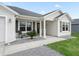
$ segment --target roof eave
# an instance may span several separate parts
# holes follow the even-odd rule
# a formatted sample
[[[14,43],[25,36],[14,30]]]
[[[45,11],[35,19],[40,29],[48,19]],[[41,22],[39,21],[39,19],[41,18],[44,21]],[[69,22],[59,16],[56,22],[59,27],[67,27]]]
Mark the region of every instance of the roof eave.
[[[2,3],[0,3],[0,5],[12,12],[16,15],[20,15],[20,14],[7,6]]]
[[[64,14],[59,17],[56,18],[59,18],[65,15],[66,16],[70,19],[68,20],[71,20],[71,16],[70,18],[69,14],[65,13],[62,13]]]
[[[60,11],[62,10],[55,10],[50,12],[49,12],[43,15],[44,16],[45,16],[58,11],[61,13],[64,13]]]

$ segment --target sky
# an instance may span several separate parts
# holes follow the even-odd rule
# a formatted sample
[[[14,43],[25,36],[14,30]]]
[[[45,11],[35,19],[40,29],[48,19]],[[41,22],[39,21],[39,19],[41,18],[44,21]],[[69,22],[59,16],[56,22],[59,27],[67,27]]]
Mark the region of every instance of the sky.
[[[64,12],[69,14],[73,20],[74,19],[79,18],[79,2],[4,2],[5,5],[15,6],[29,10],[40,14],[45,14],[52,11],[56,10],[60,10]]]

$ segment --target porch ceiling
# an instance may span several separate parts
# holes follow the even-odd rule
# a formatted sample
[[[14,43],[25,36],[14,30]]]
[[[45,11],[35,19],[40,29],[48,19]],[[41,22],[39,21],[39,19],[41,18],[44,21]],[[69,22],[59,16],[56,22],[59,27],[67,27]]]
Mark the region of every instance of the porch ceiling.
[[[36,21],[40,21],[41,20],[42,22],[43,18],[44,17],[39,17],[27,16],[21,15],[17,15],[16,18],[19,19],[29,20]]]

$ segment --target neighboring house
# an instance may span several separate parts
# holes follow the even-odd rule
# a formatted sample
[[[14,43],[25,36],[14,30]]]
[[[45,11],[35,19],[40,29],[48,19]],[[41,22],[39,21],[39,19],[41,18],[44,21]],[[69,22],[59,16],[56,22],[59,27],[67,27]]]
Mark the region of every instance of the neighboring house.
[[[54,36],[58,37],[63,36],[70,36],[71,34],[71,20],[70,16],[66,13],[61,12],[63,11],[57,10],[56,10],[52,12],[50,12],[44,15],[38,14],[34,12],[19,8],[20,7],[8,6],[4,5],[0,5],[0,42],[6,41],[4,42],[6,43],[11,42],[17,40],[16,37],[17,30],[18,31],[22,31],[23,33],[27,33],[27,32],[35,30],[37,33],[38,31],[39,36],[42,37],[46,38],[46,36]]]
[[[72,28],[71,26],[72,30],[70,31],[75,32],[79,32],[79,19],[73,19],[72,24]]]

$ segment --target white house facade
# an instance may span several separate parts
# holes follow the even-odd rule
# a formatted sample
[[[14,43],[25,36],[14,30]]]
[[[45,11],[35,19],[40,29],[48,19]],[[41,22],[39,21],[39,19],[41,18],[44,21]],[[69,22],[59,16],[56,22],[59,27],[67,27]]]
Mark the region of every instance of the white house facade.
[[[17,33],[18,31],[22,31],[22,33],[26,33],[30,31],[34,31],[33,30],[37,32],[38,33],[40,37],[46,38],[46,36],[57,36],[55,37],[70,36],[71,34],[71,20],[70,16],[66,13],[61,12],[63,11],[57,10],[56,10],[47,14],[43,15],[39,14],[26,10],[16,7],[12,6],[0,5],[0,42],[4,42],[4,40],[6,44],[7,43],[12,42],[18,39],[15,38],[17,37]]]

